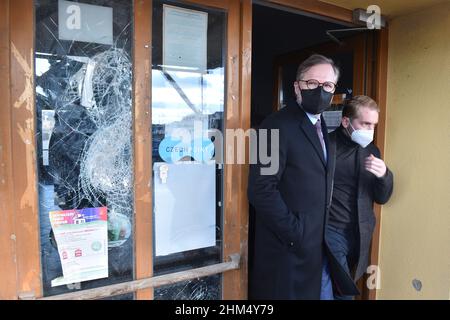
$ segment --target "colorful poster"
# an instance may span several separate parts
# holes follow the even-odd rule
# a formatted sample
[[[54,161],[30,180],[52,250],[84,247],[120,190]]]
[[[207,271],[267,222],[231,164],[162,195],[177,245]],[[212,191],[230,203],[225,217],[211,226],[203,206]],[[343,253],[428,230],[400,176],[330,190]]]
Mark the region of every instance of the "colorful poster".
[[[52,286],[74,283],[108,277],[108,251],[107,218],[107,207],[101,207],[48,212],[53,230],[57,245],[63,272],[63,277],[52,280]]]

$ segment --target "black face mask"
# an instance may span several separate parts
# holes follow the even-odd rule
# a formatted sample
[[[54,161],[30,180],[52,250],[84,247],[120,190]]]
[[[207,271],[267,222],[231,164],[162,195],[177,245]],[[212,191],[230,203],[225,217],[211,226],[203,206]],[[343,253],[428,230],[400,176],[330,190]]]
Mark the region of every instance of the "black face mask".
[[[301,89],[302,102],[301,105],[304,110],[305,111],[311,114],[320,114],[329,107],[334,93],[327,92],[320,86],[315,89],[307,89],[305,90]]]

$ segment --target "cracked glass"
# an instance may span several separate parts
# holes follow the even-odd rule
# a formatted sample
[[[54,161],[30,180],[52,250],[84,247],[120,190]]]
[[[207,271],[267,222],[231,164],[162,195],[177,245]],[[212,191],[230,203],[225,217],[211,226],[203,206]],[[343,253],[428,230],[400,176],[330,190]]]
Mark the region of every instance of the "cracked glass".
[[[37,125],[36,130],[40,232],[43,293],[47,296],[77,291],[133,280],[134,266],[133,226],[134,222],[133,199],[132,98],[132,66],[131,53],[133,34],[133,1],[111,0],[74,1],[35,0],[35,81]],[[70,210],[81,213],[85,209],[106,207],[107,219],[101,230],[106,240],[103,247],[101,240],[91,244],[92,252],[100,250],[107,256],[107,274],[101,278],[62,284],[53,281],[64,276],[61,260],[67,257],[58,253],[58,245],[62,246],[49,218],[49,213]],[[111,299],[133,299],[133,294],[117,296]],[[79,247],[75,252],[76,257],[86,255]]]

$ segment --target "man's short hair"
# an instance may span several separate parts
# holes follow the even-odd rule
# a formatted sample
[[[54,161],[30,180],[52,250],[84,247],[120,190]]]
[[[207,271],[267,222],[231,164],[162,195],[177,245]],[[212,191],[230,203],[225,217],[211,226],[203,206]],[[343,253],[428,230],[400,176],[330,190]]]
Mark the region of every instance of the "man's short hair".
[[[308,58],[301,63],[297,69],[296,80],[302,80],[303,75],[312,67],[316,65],[324,64],[328,64],[332,66],[337,79],[339,79],[340,74],[340,70],[339,69],[332,59],[326,57],[322,55],[317,54],[313,54]],[[308,80],[310,79],[305,79]]]
[[[345,117],[352,119],[358,118],[360,108],[365,107],[366,107],[372,110],[377,110],[375,111],[380,112],[380,109],[376,102],[371,98],[367,96],[363,95],[359,95],[352,98],[345,104],[342,112],[342,116]]]

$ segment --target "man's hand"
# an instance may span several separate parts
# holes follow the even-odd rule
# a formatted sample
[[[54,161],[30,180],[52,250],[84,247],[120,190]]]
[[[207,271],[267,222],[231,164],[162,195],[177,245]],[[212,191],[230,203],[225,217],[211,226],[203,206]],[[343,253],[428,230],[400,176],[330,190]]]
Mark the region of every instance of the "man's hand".
[[[375,176],[379,178],[383,177],[386,173],[387,169],[385,164],[383,160],[377,158],[372,154],[368,157],[366,157],[365,162],[365,169],[375,175]]]

